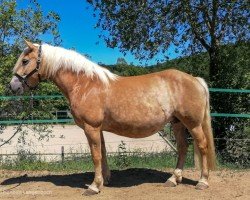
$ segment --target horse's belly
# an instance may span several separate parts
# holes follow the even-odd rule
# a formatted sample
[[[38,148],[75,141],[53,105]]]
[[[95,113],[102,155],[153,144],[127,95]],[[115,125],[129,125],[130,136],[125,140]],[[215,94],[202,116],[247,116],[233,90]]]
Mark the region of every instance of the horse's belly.
[[[142,110],[138,109],[138,110],[134,111],[136,110],[130,111],[134,114],[123,114],[127,112],[124,112],[118,116],[110,116],[104,120],[103,126],[103,130],[112,132],[117,134],[123,136],[134,138],[141,138],[149,136],[153,134],[162,129],[167,122],[171,120],[171,118],[166,119],[165,113],[161,110],[154,112],[146,112]]]
[[[154,134],[158,131],[162,129],[163,129],[164,125],[160,125],[162,126],[152,127],[151,127],[147,129],[141,128],[142,129],[138,128],[123,126],[123,128],[118,128],[120,129],[114,128],[106,128],[108,129],[104,131],[108,131],[116,134],[121,136],[133,138],[142,138],[150,136]],[[121,125],[120,127],[122,127]]]

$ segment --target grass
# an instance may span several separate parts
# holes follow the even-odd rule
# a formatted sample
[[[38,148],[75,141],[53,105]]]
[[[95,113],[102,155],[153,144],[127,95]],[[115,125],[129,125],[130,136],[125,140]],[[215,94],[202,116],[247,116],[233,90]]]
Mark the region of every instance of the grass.
[[[60,161],[50,162],[46,162],[35,156],[29,155],[25,157],[18,157],[14,160],[7,159],[0,161],[0,169],[13,170],[25,170],[42,171],[42,170],[58,172],[66,172],[93,171],[94,168],[91,156],[73,156],[69,157],[62,162]],[[166,152],[156,153],[132,153],[128,155],[123,153],[119,153],[108,156],[108,162],[110,169],[114,170],[118,170],[130,168],[142,168],[159,169],[174,168],[176,164],[177,160],[177,156],[173,153]],[[193,162],[192,155],[188,155],[185,167],[189,168],[193,166]]]
[[[0,169],[13,170],[44,171],[42,170],[57,172],[74,172],[93,171],[94,169],[92,159],[90,155],[81,156],[77,155],[73,155],[65,157],[64,161],[57,161],[47,162],[43,160],[38,156],[25,152],[20,152],[15,159],[11,159],[7,157],[7,159],[0,159]],[[177,155],[172,152],[149,153],[141,152],[127,152],[125,145],[121,145],[119,148],[117,153],[108,156],[108,163],[111,170],[121,170],[129,168],[147,168],[154,169],[163,170],[167,168],[175,168],[177,161]],[[221,155],[217,155],[217,159],[218,169],[224,168],[231,169],[249,169],[249,166],[239,166],[234,163],[226,163]],[[193,151],[189,149],[185,164],[185,168],[191,168],[194,166],[193,159]]]

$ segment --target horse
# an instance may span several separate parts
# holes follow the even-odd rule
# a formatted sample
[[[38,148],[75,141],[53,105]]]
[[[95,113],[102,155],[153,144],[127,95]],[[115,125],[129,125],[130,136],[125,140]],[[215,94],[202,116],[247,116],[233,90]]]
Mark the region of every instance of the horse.
[[[210,113],[209,96],[208,87],[204,79],[173,69],[163,71],[139,76],[123,77],[114,74],[107,69],[97,65],[80,54],[74,51],[46,44],[39,45],[25,40],[27,46],[18,59],[13,69],[13,75],[10,85],[11,89],[15,92],[21,94],[25,91],[35,89],[40,82],[45,79],[54,82],[68,100],[75,123],[84,130],[89,144],[94,165],[95,176],[91,185],[85,190],[84,195],[91,195],[98,194],[104,185],[109,183],[111,175],[107,162],[105,143],[103,135],[103,131],[108,131],[123,136],[134,138],[141,138],[149,136],[161,130],[167,123],[171,123],[174,134],[176,139],[178,152],[178,159],[177,164],[172,176],[165,183],[165,187],[174,187],[182,182],[182,173],[188,146],[185,129],[188,129],[199,151],[201,162],[201,176],[195,188],[201,190],[205,189],[209,187],[208,181],[209,171],[215,169],[216,165],[216,160]]]

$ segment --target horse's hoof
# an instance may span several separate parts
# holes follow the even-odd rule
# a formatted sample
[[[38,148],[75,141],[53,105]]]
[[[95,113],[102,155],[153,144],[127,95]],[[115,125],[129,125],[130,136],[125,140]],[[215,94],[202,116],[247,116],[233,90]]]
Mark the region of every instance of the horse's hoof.
[[[85,196],[92,196],[97,194],[100,192],[97,192],[93,190],[92,190],[89,188],[85,190],[83,194]]]
[[[199,190],[203,190],[208,188],[209,186],[207,184],[200,182],[196,185],[195,189]]]
[[[167,180],[164,184],[165,187],[176,187],[176,184],[169,180]]]

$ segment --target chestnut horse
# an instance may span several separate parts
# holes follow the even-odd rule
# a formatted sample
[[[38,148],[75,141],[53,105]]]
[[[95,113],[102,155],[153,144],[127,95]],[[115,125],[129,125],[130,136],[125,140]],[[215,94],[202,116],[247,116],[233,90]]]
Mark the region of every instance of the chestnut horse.
[[[166,181],[165,186],[170,187],[175,186],[182,181],[182,172],[187,152],[187,141],[185,135],[185,129],[187,128],[191,134],[200,152],[202,172],[195,189],[203,189],[208,188],[208,183],[209,169],[215,169],[215,154],[210,114],[208,87],[203,79],[172,69],[145,75],[130,77],[122,77],[118,76],[90,61],[74,51],[52,46],[47,44],[39,45],[26,41],[27,47],[20,56],[14,68],[14,75],[11,81],[10,86],[13,91],[20,93],[26,90],[33,89],[38,85],[41,80],[49,79],[56,84],[69,101],[70,108],[76,124],[84,130],[91,150],[92,158],[94,163],[95,175],[92,183],[85,192],[85,196],[99,193],[103,185],[108,183],[111,175],[107,164],[105,144],[103,135],[103,131],[108,131],[123,136],[134,138],[141,138],[149,136],[162,129],[167,123],[171,123],[176,138],[178,151],[178,162],[172,176]]]

